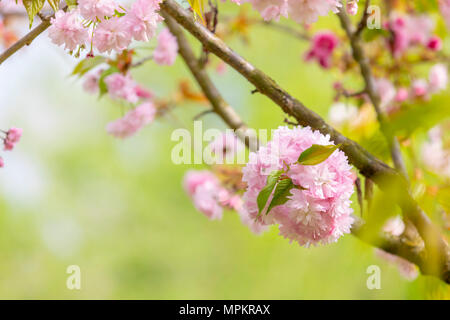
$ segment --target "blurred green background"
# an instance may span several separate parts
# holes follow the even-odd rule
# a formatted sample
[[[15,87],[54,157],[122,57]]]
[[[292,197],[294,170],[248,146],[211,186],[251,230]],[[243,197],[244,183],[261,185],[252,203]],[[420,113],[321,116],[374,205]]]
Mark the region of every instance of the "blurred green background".
[[[1,188],[0,211],[0,298],[48,299],[313,299],[414,299],[442,297],[449,289],[432,278],[419,276],[414,282],[401,277],[396,267],[376,257],[372,248],[349,234],[333,245],[314,248],[303,248],[280,237],[275,227],[261,236],[255,236],[242,224],[234,212],[226,212],[223,221],[209,221],[195,209],[181,186],[183,174],[193,166],[173,165],[170,158],[174,142],[170,141],[171,132],[183,123],[190,128],[193,117],[206,107],[186,103],[175,109],[174,116],[160,119],[130,139],[117,140],[107,135],[104,129],[107,122],[122,115],[120,108],[108,98],[100,100],[83,92],[81,82],[68,76],[77,61],[52,44],[45,35],[2,65],[0,72],[0,124],[3,129],[13,126],[24,128],[23,139],[15,151],[4,155],[6,166],[0,172]],[[285,89],[324,117],[333,99],[332,84],[338,76],[332,72],[324,72],[314,64],[305,64],[301,58],[308,44],[260,24],[251,29],[249,46],[236,37],[229,42],[232,47],[255,65],[273,77]],[[272,129],[282,125],[285,116],[269,99],[257,94],[249,94],[253,87],[229,68],[221,77],[211,70],[214,81],[226,99],[241,115],[251,127]],[[182,61],[178,59],[174,67],[161,67],[149,62],[133,73],[136,79],[162,98],[176,89],[179,80],[190,76]],[[81,290],[69,290],[66,286],[66,267],[77,264],[81,269]],[[381,290],[368,290],[366,268],[374,264],[380,266],[382,273]],[[203,118],[204,127],[225,128],[220,120],[211,114]],[[320,21],[314,28],[337,28],[337,18],[331,16]],[[239,9],[234,5],[219,4],[223,13],[236,14]]]

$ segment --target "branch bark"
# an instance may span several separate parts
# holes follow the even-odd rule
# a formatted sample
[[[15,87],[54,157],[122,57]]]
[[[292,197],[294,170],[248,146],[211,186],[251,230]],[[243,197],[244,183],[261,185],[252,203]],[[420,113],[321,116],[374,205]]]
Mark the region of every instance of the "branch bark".
[[[414,200],[409,192],[406,180],[397,172],[369,153],[355,142],[347,138],[327,124],[321,117],[307,108],[299,101],[290,95],[273,80],[261,71],[256,68],[228,47],[225,43],[196,21],[191,14],[172,0],[165,0],[161,5],[161,11],[165,14],[170,16],[203,44],[205,48],[220,58],[253,84],[260,93],[265,95],[281,107],[283,111],[297,120],[300,125],[308,126],[330,136],[335,143],[342,144],[341,148],[347,155],[351,163],[365,176],[373,180],[386,192],[396,193],[398,203],[407,217],[416,225],[419,232],[427,245],[427,251],[419,256],[424,258],[415,258],[409,257],[410,261],[415,260],[423,273],[437,276],[446,282],[450,284],[450,255],[447,244],[440,235],[440,230],[433,225]],[[430,262],[430,257],[438,257],[436,261]]]

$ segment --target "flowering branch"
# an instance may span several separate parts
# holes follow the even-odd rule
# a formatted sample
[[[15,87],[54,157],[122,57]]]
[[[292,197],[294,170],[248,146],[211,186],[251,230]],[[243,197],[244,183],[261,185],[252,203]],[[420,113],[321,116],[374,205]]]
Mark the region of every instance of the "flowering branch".
[[[220,58],[252,83],[260,93],[265,95],[281,107],[283,111],[297,120],[299,124],[308,126],[319,131],[324,134],[329,134],[332,140],[337,144],[341,144],[341,148],[346,154],[353,165],[365,176],[373,180],[386,192],[396,192],[397,202],[405,214],[416,226],[421,236],[425,240],[427,251],[425,256],[427,261],[421,265],[417,261],[424,274],[431,274],[439,277],[446,282],[450,284],[450,254],[447,245],[440,235],[440,231],[434,226],[415,201],[409,192],[406,180],[395,170],[391,168],[368,152],[357,143],[347,138],[327,124],[321,117],[307,108],[283,89],[273,80],[261,71],[257,69],[227,46],[227,45],[194,19],[191,14],[172,0],[165,0],[161,5],[161,9],[164,14],[169,15],[201,42],[205,48]],[[372,90],[374,92],[372,77],[368,77]],[[430,263],[429,258],[438,258]],[[375,102],[378,97],[374,96]]]

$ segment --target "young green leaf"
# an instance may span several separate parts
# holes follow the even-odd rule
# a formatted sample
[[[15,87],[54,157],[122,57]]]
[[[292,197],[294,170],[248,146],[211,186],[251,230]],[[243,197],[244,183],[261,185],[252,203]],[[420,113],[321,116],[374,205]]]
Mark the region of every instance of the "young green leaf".
[[[302,165],[316,165],[326,160],[334,151],[340,147],[340,145],[319,145],[313,144],[311,147],[302,152],[302,153],[299,157],[298,162]]]
[[[272,172],[267,179],[266,186],[262,189],[261,190],[257,197],[257,202],[259,213],[260,214],[261,214],[266,205],[267,202],[273,190],[283,171],[280,170]]]
[[[37,13],[41,11],[44,5],[45,1],[46,0],[23,0],[23,4],[27,12],[29,19],[29,25],[30,29],[33,23],[34,17]]]
[[[104,81],[105,78],[111,74],[119,72],[118,68],[114,66],[111,66],[110,68],[102,72],[102,73],[99,78],[99,95],[100,97],[104,94],[108,92],[108,89],[106,84]]]
[[[276,186],[271,202],[267,210],[266,214],[268,214],[274,207],[285,204],[289,199],[287,198],[290,194],[291,189],[295,188],[295,186],[290,178],[286,178],[288,179],[284,179],[280,180]]]
[[[204,23],[203,13],[204,7],[204,0],[188,0],[189,3],[194,12],[196,17],[200,17],[201,21]]]
[[[47,1],[52,8],[55,12],[59,9],[59,4],[60,0],[47,0]]]
[[[92,58],[88,58],[84,59],[78,63],[75,67],[72,72],[72,75],[79,75],[80,77],[84,75],[84,74],[100,64],[104,62],[106,62],[106,58],[101,56],[96,56]]]

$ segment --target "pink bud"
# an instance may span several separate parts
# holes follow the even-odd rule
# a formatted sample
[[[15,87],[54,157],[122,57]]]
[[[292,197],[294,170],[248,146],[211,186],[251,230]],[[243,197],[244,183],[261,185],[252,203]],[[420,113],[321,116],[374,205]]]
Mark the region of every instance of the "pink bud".
[[[7,140],[11,142],[13,144],[18,143],[22,135],[22,131],[24,131],[20,128],[11,128],[7,133]]]
[[[433,51],[438,51],[442,49],[442,41],[438,36],[434,36],[432,37],[431,37],[427,45],[428,48]]]
[[[2,157],[0,157],[0,168],[3,168],[4,166],[4,161]]]
[[[14,146],[14,143],[13,143],[7,139],[5,139],[4,142],[4,149],[5,151],[9,151],[13,150]]]
[[[407,100],[409,96],[409,93],[407,89],[405,88],[399,88],[396,95],[395,100],[395,101],[399,102],[403,102]]]

